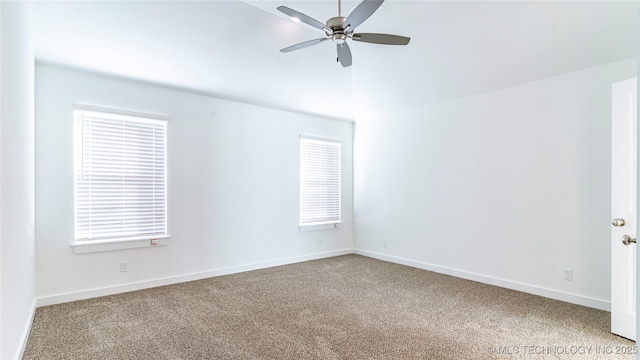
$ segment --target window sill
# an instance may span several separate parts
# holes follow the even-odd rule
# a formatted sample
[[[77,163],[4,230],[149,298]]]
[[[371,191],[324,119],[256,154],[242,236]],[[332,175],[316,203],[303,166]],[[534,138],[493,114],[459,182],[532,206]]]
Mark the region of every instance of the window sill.
[[[152,238],[131,240],[118,240],[94,241],[78,242],[70,245],[74,254],[78,254],[100,252],[120,250],[139,248],[163,246],[167,245],[170,237],[163,237],[153,238],[153,239],[157,239],[157,244],[153,245],[152,244]]]
[[[334,229],[338,229],[342,227],[342,222],[340,221],[341,222],[320,223],[304,224],[300,224],[299,227],[300,232],[314,231],[325,230]]]

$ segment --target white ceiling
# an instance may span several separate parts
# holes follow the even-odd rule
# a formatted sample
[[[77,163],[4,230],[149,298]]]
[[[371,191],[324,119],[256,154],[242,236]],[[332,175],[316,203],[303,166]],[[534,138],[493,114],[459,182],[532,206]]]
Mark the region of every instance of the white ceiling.
[[[62,64],[94,71],[184,88],[224,98],[266,106],[347,119],[352,118],[351,83],[351,70],[336,66],[334,55],[327,49],[308,49],[307,56],[282,54],[279,49],[293,43],[300,42],[317,35],[310,30],[239,1],[179,2],[147,1],[77,2],[35,2],[30,4],[35,53],[37,61]]]
[[[275,9],[279,4],[291,7],[323,22],[337,14],[337,1],[252,1],[153,2],[30,2],[35,53],[38,61],[59,64],[187,89],[224,98],[282,109],[346,119],[354,118],[353,92],[367,92],[372,86],[421,105],[458,98],[636,56],[638,40],[638,3],[634,1],[570,1],[411,1],[389,0],[368,20],[358,28],[358,32],[383,32],[409,36],[413,39],[407,47],[350,43],[354,59],[352,68],[343,68],[337,63],[334,44],[326,43],[287,54],[279,53],[279,49],[306,40],[321,37],[321,33],[305,25],[293,23]],[[344,1],[343,15],[356,5],[358,1]]]
[[[364,44],[355,50],[361,63],[353,69],[355,102],[358,108],[377,106],[384,97],[389,97],[401,107],[413,109],[533,81],[637,56],[638,42],[638,1],[617,2],[611,1],[473,1],[469,2],[445,1],[427,3],[411,2],[406,9],[388,5],[389,18],[403,17],[408,26],[405,30],[376,18],[365,24],[368,28],[402,32],[412,36],[412,42],[401,52],[385,53],[383,59],[378,49]]]

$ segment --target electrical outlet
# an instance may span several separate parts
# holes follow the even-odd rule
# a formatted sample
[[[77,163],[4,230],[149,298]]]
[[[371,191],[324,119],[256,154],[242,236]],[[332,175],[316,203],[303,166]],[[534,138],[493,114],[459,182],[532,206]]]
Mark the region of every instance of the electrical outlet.
[[[128,272],[128,261],[121,261],[120,264],[120,272]]]
[[[388,239],[383,239],[383,247],[385,247],[386,248],[388,243],[387,240]]]
[[[319,238],[318,241],[318,245],[321,246],[323,245],[323,238]]]
[[[573,280],[573,270],[571,269],[565,268],[564,271],[564,280],[571,281]]]

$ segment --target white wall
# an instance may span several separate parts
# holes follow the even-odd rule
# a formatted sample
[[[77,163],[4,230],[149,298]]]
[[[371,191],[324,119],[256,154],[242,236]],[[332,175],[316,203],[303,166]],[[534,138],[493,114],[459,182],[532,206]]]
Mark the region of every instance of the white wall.
[[[35,242],[34,237],[34,117],[33,113],[34,79],[34,63],[28,26],[28,20],[25,3],[4,1],[0,3],[1,10],[1,62],[0,129],[0,224],[0,282],[1,288],[0,311],[0,339],[1,345],[0,359],[12,359],[20,356],[29,330],[34,309],[35,280],[34,275]]]
[[[353,249],[352,208],[352,124],[232,102],[134,82],[45,65],[36,65],[36,290],[40,305],[254,268],[349,252]],[[74,255],[69,245],[73,242],[72,107],[73,103],[168,115],[168,209],[170,241],[168,246]],[[343,175],[343,203],[344,225],[342,229],[300,233],[298,227],[299,137],[301,133],[344,139]],[[119,273],[119,261],[129,261],[129,272]]]
[[[636,59],[630,59],[429,107],[400,101],[402,92],[392,91],[376,83],[375,70],[363,68],[353,74],[358,94],[354,147],[355,179],[355,247],[360,253],[605,309],[610,305],[610,167],[611,143],[610,112],[611,83],[636,76]],[[574,269],[574,281],[563,281],[563,268]],[[389,246],[382,247],[386,237]]]

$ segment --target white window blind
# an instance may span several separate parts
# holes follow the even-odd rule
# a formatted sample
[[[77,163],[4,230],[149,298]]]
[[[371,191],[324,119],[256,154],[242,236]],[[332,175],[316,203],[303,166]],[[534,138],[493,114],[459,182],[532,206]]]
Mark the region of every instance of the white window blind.
[[[341,143],[337,141],[327,140],[305,136],[301,136],[300,141],[301,162],[300,181],[300,225],[306,225],[336,223],[341,221]]]
[[[129,239],[162,237],[167,235],[166,218],[166,121],[107,113],[74,109],[75,136],[75,242],[102,240],[124,240]]]

